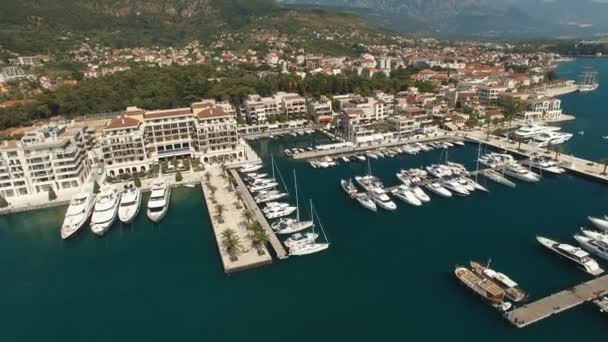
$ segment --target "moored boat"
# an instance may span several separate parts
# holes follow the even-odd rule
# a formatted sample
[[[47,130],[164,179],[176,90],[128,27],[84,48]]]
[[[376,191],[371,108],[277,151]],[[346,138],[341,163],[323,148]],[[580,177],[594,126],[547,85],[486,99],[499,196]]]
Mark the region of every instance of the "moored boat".
[[[391,194],[404,202],[413,206],[421,206],[423,202],[419,200],[409,188],[402,185],[403,186],[400,186],[396,189],[392,191]]]
[[[150,197],[148,201],[147,208],[147,215],[149,219],[156,223],[163,219],[166,214],[168,210],[170,202],[171,188],[165,182],[161,180],[156,180],[153,184]]]
[[[539,243],[548,249],[576,263],[584,271],[595,276],[604,272],[604,271],[593,258],[590,257],[588,253],[581,249],[570,245],[561,243],[542,237],[538,236],[537,239]]]
[[[498,308],[503,308],[505,312],[510,308],[510,304],[506,308],[501,306],[504,303],[505,291],[493,282],[487,279],[482,279],[465,267],[455,267],[455,275],[460,282],[492,304],[499,304]]]
[[[608,232],[608,218],[604,216],[603,220],[602,218],[593,217],[589,216],[588,219],[598,228],[604,231]]]
[[[352,184],[352,179],[351,179],[348,181],[341,179],[340,183],[342,188],[349,196],[349,197],[354,198],[356,197],[358,192],[357,189],[353,183]]]
[[[364,207],[374,212],[377,212],[377,207],[375,203],[372,199],[371,197],[366,194],[358,194],[355,198],[357,201],[359,203]]]
[[[495,283],[505,291],[505,296],[514,302],[519,302],[524,300],[527,298],[527,294],[521,289],[517,283],[510,278],[504,274],[496,271],[492,269],[488,266],[484,266],[477,262],[471,261],[470,264],[472,271],[481,277],[487,277]]]
[[[112,225],[117,217],[120,200],[120,193],[117,193],[113,187],[109,186],[105,186],[98,195],[96,199],[95,208],[92,215],[90,226],[93,233],[100,236],[106,233]]]
[[[61,235],[62,239],[67,239],[84,226],[87,220],[91,217],[95,204],[96,195],[93,193],[80,193],[73,196],[67,209],[61,229]]]
[[[426,189],[436,194],[437,195],[444,197],[452,197],[452,193],[441,185],[441,183],[437,182],[432,182],[425,185]]]
[[[131,188],[124,190],[121,196],[120,204],[119,208],[118,213],[119,220],[123,223],[128,223],[132,222],[139,212],[141,204],[141,192],[139,188],[135,187],[131,187]]]

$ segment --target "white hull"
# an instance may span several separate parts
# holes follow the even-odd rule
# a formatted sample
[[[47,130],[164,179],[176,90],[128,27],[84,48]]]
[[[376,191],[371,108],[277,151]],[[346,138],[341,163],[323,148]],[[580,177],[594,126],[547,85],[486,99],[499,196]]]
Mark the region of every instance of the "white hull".
[[[357,202],[361,204],[363,207],[368,209],[374,212],[377,212],[377,208],[376,204],[367,196],[366,195],[362,196],[357,196],[356,198]]]
[[[309,228],[313,226],[313,222],[311,221],[297,221],[295,222],[287,225],[283,228],[279,228],[276,232],[278,234],[284,235],[285,234],[291,234],[299,232]]]
[[[582,262],[568,254],[559,249],[555,247],[558,242],[545,238],[541,237],[537,237],[537,241],[543,246],[559,255],[564,257],[574,262],[584,271],[592,275],[598,275],[604,272],[604,270],[600,268],[595,260],[589,257],[586,262]],[[561,244],[561,246],[566,246],[570,248],[574,248],[569,245]]]
[[[329,248],[329,243],[316,243],[310,244],[304,244],[296,245],[291,248],[289,252],[290,256],[300,256],[307,255],[315,253],[320,252]]]
[[[91,229],[93,233],[99,236],[103,236],[109,229],[115,221],[117,217],[117,211],[115,211],[114,214],[109,221],[106,221],[98,223],[91,223]]]
[[[465,187],[461,185],[455,180],[449,180],[451,181],[446,181],[442,182],[442,185],[447,189],[453,193],[460,196],[468,196],[470,193]]]
[[[592,239],[604,241],[604,242],[608,243],[608,234],[585,229],[584,228],[580,228],[581,232],[586,236]]]
[[[588,217],[589,220],[598,228],[604,231],[608,232],[608,220],[604,219],[597,218],[593,217]]]
[[[96,194],[89,194],[86,202],[76,207],[69,207],[66,213],[66,216],[63,223],[60,231],[62,239],[66,239],[70,237],[74,234],[84,226],[91,216],[94,209],[95,203]],[[69,214],[71,210],[80,211],[80,214],[70,215]]]
[[[110,228],[118,216],[118,212],[120,200],[120,194],[115,192],[112,188],[105,188],[101,192],[97,197],[94,213],[92,214],[90,227],[93,233],[99,236],[104,235]]]
[[[138,193],[136,202],[132,205],[125,207],[119,205],[118,217],[121,222],[127,224],[132,222],[138,214],[140,210],[141,204],[141,193],[137,189]]]
[[[412,192],[420,201],[425,202],[430,202],[431,198],[419,187],[417,186],[415,186],[409,189],[412,191]]]
[[[582,248],[595,255],[605,260],[606,261],[608,261],[608,246],[605,248],[600,247],[591,243],[592,239],[583,236],[575,235],[574,237],[576,241],[580,244]]]
[[[422,202],[409,190],[402,189],[398,189],[394,191],[393,190],[392,194],[399,199],[404,202],[410,205],[415,206],[417,207],[422,205]]]
[[[532,183],[541,181],[540,180],[540,176],[530,171],[522,172],[517,172],[517,169],[513,169],[508,167],[504,167],[504,174],[505,174],[516,179]]]
[[[431,191],[433,193],[442,197],[446,197],[447,198],[452,197],[452,193],[438,183],[430,183],[425,186],[427,190]]]
[[[148,218],[155,223],[157,223],[163,219],[166,215],[167,214],[170,203],[171,191],[171,187],[167,185],[164,205],[163,205],[161,210],[152,210],[150,207],[150,202],[148,202],[148,206],[147,215]]]
[[[514,188],[516,187],[516,184],[503,176],[499,173],[493,170],[485,170],[482,174],[489,179],[497,183],[508,186]]]

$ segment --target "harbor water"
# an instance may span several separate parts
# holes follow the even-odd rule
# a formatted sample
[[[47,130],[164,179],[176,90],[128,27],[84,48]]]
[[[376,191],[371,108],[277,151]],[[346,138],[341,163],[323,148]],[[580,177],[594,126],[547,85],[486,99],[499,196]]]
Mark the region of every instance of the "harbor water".
[[[86,228],[66,242],[58,237],[65,207],[0,217],[0,269],[4,270],[0,286],[0,329],[3,341],[165,341],[170,340],[215,341],[337,341],[407,340],[411,341],[468,340],[518,341],[600,339],[608,333],[607,316],[588,303],[524,329],[514,328],[497,312],[457,281],[453,273],[455,265],[491,259],[493,267],[516,279],[534,300],[590,279],[585,273],[540,246],[535,239],[536,234],[574,244],[572,236],[580,226],[587,225],[586,216],[606,213],[607,187],[572,175],[546,176],[537,185],[518,182],[515,189],[488,182],[490,192],[446,199],[432,195],[432,202],[416,208],[397,201],[397,211],[372,213],[348,198],[339,185],[339,179],[367,173],[367,162],[354,162],[327,169],[314,169],[306,162],[287,159],[282,152],[285,148],[310,146],[326,140],[320,134],[260,140],[251,143],[264,160],[268,172],[272,153],[290,192],[294,194],[292,170],[297,172],[302,205],[311,197],[332,246],[319,254],[279,261],[265,267],[229,276],[224,275],[200,188],[175,188],[168,214],[160,224],[152,224],[142,211],[131,225],[115,224],[104,238],[97,238]],[[388,185],[397,185],[395,174],[401,168],[419,167],[438,162],[445,152],[434,151],[413,156],[406,155],[371,161],[371,171]],[[448,158],[474,169],[477,145],[450,148]],[[568,111],[577,115],[600,115],[602,108],[573,107]],[[577,135],[568,148],[588,148]],[[597,96],[593,94],[572,94],[564,105],[580,96]],[[595,146],[588,153],[602,155],[601,149]],[[606,96],[608,85],[597,90]],[[308,206],[302,212],[308,218]],[[564,64],[559,71],[572,67]]]

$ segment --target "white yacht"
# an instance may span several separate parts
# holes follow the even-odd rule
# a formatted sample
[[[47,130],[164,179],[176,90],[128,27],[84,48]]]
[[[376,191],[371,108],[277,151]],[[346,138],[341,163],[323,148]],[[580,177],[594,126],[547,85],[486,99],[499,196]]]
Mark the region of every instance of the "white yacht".
[[[368,176],[357,176],[355,177],[355,181],[362,187],[368,191],[371,191],[372,188],[377,187],[383,187],[382,183],[379,178],[376,177],[371,175],[366,175]]]
[[[120,221],[124,223],[128,223],[132,222],[137,215],[140,209],[141,203],[141,192],[139,188],[135,187],[130,187],[132,188],[127,189],[122,192],[118,214]]]
[[[249,187],[250,192],[258,192],[264,190],[265,190],[276,187],[279,184],[276,182],[268,182],[266,183],[260,183],[253,185]]]
[[[373,201],[382,208],[386,210],[392,211],[396,209],[396,205],[390,198],[382,188],[378,187],[374,187],[371,191],[370,190]]]
[[[366,159],[367,158],[363,155],[357,155],[354,157],[360,161],[365,161]]]
[[[322,243],[316,241],[318,236],[315,232],[315,226],[313,223],[311,234],[307,236],[309,238],[299,243],[292,244],[289,248],[289,256],[299,256],[311,254],[319,252],[328,249],[330,244],[325,233],[322,225],[318,217],[315,212],[311,201],[310,205],[311,207],[311,214],[313,221],[316,216],[318,225],[323,233],[324,238],[326,242]]]
[[[586,250],[607,261],[608,261],[608,243],[602,240],[598,240],[592,239],[586,236],[574,235],[575,240],[580,244],[582,248]]]
[[[104,234],[111,227],[117,216],[120,199],[120,194],[116,192],[114,188],[109,186],[105,186],[98,195],[96,200],[94,212],[93,212],[90,225],[92,232],[100,236]]]
[[[537,174],[527,169],[516,163],[511,163],[504,166],[503,172],[507,175],[520,180],[528,182],[536,182],[540,181],[541,177]]]
[[[453,175],[453,171],[449,166],[440,164],[434,164],[430,166],[427,166],[426,168],[429,174],[433,176],[438,178],[449,177]]]
[[[264,166],[260,164],[248,164],[242,166],[239,171],[243,173],[251,173],[256,171],[262,168]]]
[[[342,188],[349,196],[349,197],[354,198],[357,196],[358,192],[357,188],[355,186],[352,182],[352,178],[348,181],[341,179],[340,183]]]
[[[556,253],[576,263],[584,269],[584,271],[592,275],[597,275],[602,274],[604,270],[600,268],[596,261],[590,257],[588,253],[579,248],[566,244],[559,243],[557,242],[543,237],[537,236],[538,242],[547,248]]]
[[[435,182],[428,183],[425,187],[428,190],[440,196],[445,197],[452,197],[452,193],[441,185],[441,183],[435,181]]]
[[[375,159],[379,159],[379,156],[376,154],[372,152],[367,152],[366,155],[369,158]]]
[[[561,127],[539,125],[534,123],[530,123],[521,127],[513,133],[520,138],[533,138],[531,137],[544,133],[560,131]]]
[[[171,188],[164,182],[159,180],[154,182],[152,188],[151,194],[148,203],[147,215],[149,219],[156,223],[160,221],[167,213],[170,202]]]
[[[296,203],[296,219],[290,218],[282,219],[277,228],[277,234],[290,234],[299,232],[313,226],[312,215],[313,215],[311,206],[311,220],[309,221],[300,220],[299,200],[297,183],[295,169],[294,172],[294,180]]]
[[[349,163],[350,161],[350,159],[345,156],[341,157],[341,160],[346,163]]]
[[[566,172],[566,170],[558,165],[555,161],[540,155],[533,155],[529,158],[521,162],[522,165],[531,167],[548,173],[555,174],[562,174]]]
[[[602,218],[593,217],[589,216],[588,219],[598,228],[604,231],[608,232],[608,217],[605,216]]]
[[[596,240],[600,240],[605,242],[608,243],[608,233],[604,233],[591,230],[583,228],[580,228],[581,232],[586,236],[592,239]]]
[[[375,212],[377,211],[377,207],[371,197],[370,197],[366,194],[358,194],[355,198],[362,206],[370,210]]]
[[[284,245],[288,248],[290,248],[298,244],[310,243],[314,243],[319,236],[319,233],[309,232],[304,234],[298,233],[296,233],[292,235],[284,241]]]
[[[90,217],[94,209],[96,195],[93,193],[80,193],[73,196],[67,209],[61,229],[61,235],[62,239],[67,239],[82,227]]]
[[[543,133],[536,135],[532,137],[528,144],[535,147],[544,147],[552,145],[557,145],[562,144],[569,140],[574,136],[570,133],[556,132],[546,132],[548,133]]]
[[[256,203],[263,203],[271,201],[274,201],[288,196],[288,194],[286,193],[282,193],[276,190],[273,190],[269,191],[260,191],[254,198]]]
[[[403,186],[400,186],[396,189],[391,192],[393,195],[404,202],[413,206],[420,206],[423,204],[422,203],[414,194],[408,187],[401,185]]]
[[[274,219],[284,217],[290,215],[295,212],[297,208],[293,206],[289,206],[284,208],[280,208],[277,210],[273,210],[264,214],[269,219]]]
[[[489,179],[497,183],[501,184],[514,188],[516,187],[516,184],[505,177],[500,173],[494,170],[493,170],[487,169],[489,170],[484,170],[480,173]]]
[[[468,196],[471,192],[464,187],[464,186],[459,183],[457,179],[446,179],[442,181],[443,188],[444,187],[453,193],[454,193],[460,196]]]
[[[430,202],[431,198],[423,191],[421,187],[414,185],[416,186],[411,186],[410,189],[412,192],[420,201],[425,202]]]

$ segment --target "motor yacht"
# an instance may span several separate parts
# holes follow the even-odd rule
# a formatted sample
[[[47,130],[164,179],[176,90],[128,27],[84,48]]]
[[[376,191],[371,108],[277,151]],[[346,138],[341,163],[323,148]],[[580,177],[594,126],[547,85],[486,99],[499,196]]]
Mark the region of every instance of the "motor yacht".
[[[546,157],[539,155],[533,155],[529,158],[521,162],[522,165],[534,168],[543,172],[554,174],[562,174],[566,172],[566,170],[558,165],[556,162]]]
[[[484,170],[480,173],[489,179],[497,183],[501,184],[514,188],[516,187],[516,184],[502,175],[502,174],[494,170],[491,170],[487,169],[489,170]]]
[[[386,210],[392,211],[396,209],[396,205],[390,198],[382,188],[378,187],[374,187],[371,191],[373,200],[375,201],[377,205]]]
[[[530,123],[521,127],[514,133],[516,137],[521,138],[531,138],[535,136],[543,133],[554,132],[558,131],[562,128],[554,126],[547,126],[539,125],[534,123]]]
[[[147,210],[147,215],[149,219],[156,223],[163,219],[166,214],[168,210],[170,202],[171,189],[164,181],[158,180],[153,183],[150,197],[148,201]]]
[[[74,195],[71,200],[67,210],[65,216],[61,229],[61,235],[62,239],[67,239],[83,227],[92,214],[95,204],[96,195],[93,193],[79,193]]]
[[[376,177],[371,175],[367,175],[365,176],[357,176],[356,175],[355,180],[360,186],[369,191],[374,187],[378,187],[382,188],[384,187],[382,183],[379,178]]]
[[[375,203],[372,199],[371,197],[366,194],[358,194],[355,198],[359,204],[360,204],[364,207],[374,212],[378,211],[377,210],[377,207]]]
[[[120,200],[120,195],[112,186],[105,186],[98,195],[96,199],[95,208],[92,215],[90,226],[93,233],[100,236],[107,232],[117,217]]]
[[[581,232],[586,236],[592,239],[597,240],[601,240],[607,243],[608,243],[608,235],[607,233],[599,232],[583,228],[580,228]]]
[[[447,189],[453,193],[454,193],[460,196],[467,196],[471,193],[466,188],[459,183],[457,179],[448,179],[450,178],[442,180],[441,184]]]
[[[592,275],[598,275],[604,272],[593,258],[590,257],[588,253],[579,248],[566,244],[561,243],[542,237],[538,236],[537,239],[540,244],[552,251],[576,263],[586,272]]]
[[[442,186],[440,182],[436,181],[434,182],[429,183],[424,187],[428,190],[442,197],[452,197],[452,193],[444,187]]]
[[[434,164],[430,166],[427,166],[426,168],[429,174],[435,177],[440,178],[449,177],[453,175],[453,172],[451,168],[446,165],[438,164]]]
[[[404,202],[413,206],[420,206],[422,205],[422,201],[420,201],[408,187],[401,185],[403,186],[400,186],[396,189],[391,192],[392,194],[393,195]]]
[[[548,133],[543,133],[533,136],[529,142],[528,140],[528,144],[535,147],[544,147],[552,145],[557,145],[562,144],[569,140],[574,136],[570,133],[556,132],[546,132]]]
[[[430,197],[424,192],[420,186],[414,185],[409,187],[410,191],[414,194],[414,196],[424,203],[425,202],[430,202]]]
[[[586,236],[574,235],[575,240],[580,244],[582,248],[599,257],[607,261],[608,261],[608,243],[602,240],[598,240],[592,239]]]
[[[127,189],[122,192],[119,208],[118,215],[120,221],[124,223],[128,223],[132,222],[137,215],[140,209],[141,201],[141,192],[139,188],[135,187],[130,187],[132,188]]]
[[[593,217],[589,216],[588,219],[598,228],[606,232],[608,232],[608,217],[605,216],[602,218]]]
[[[264,166],[260,164],[246,164],[248,165],[244,165],[238,170],[242,173],[249,173],[254,172],[262,168]]]
[[[288,196],[288,194],[286,193],[282,193],[276,190],[271,190],[269,191],[261,191],[256,195],[254,199],[257,204],[258,202],[258,204],[277,200]]]
[[[515,163],[511,163],[504,166],[503,172],[507,175],[516,179],[528,182],[537,182],[541,180],[541,176],[527,169],[519,164]]]

